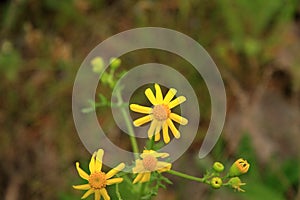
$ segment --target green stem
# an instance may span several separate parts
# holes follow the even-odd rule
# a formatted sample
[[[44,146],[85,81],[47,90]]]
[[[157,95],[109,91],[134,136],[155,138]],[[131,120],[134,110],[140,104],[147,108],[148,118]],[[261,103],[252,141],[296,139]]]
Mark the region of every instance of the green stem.
[[[138,155],[139,151],[137,143],[135,136],[135,135],[132,124],[126,111],[126,109],[123,105],[124,103],[121,94],[120,89],[117,89],[116,96],[117,94],[118,104],[122,106],[119,107],[120,109],[126,124],[128,131],[128,132],[130,139],[133,151],[135,154],[135,159],[138,159]]]
[[[186,179],[195,181],[204,183],[205,181],[205,179],[203,178],[201,178],[185,174],[177,171],[171,170],[170,170],[166,172],[180,177],[181,177]]]
[[[228,178],[229,178],[229,173],[228,173],[221,179],[224,180]]]
[[[120,194],[119,189],[119,184],[116,184],[116,194],[118,198],[118,200],[123,200]]]
[[[140,200],[142,196],[143,196],[146,185],[148,182],[146,183],[142,183],[140,187],[139,198]]]
[[[154,139],[155,135],[154,134],[150,140],[150,145],[149,149],[152,150],[153,150],[154,144]]]

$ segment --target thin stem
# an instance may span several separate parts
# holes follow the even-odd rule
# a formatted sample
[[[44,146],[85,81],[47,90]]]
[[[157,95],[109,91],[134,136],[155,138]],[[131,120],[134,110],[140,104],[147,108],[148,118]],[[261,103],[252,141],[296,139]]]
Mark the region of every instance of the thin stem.
[[[153,135],[150,140],[150,145],[149,149],[152,150],[153,150],[154,144],[154,139],[155,135]]]
[[[229,173],[228,173],[221,179],[224,180],[228,178],[229,178]]]
[[[128,131],[128,132],[130,139],[133,151],[135,154],[135,159],[138,159],[138,155],[139,151],[137,143],[135,136],[135,135],[132,124],[129,119],[129,115],[127,114],[126,109],[123,105],[124,104],[123,99],[121,95],[121,93],[120,88],[118,88],[116,93],[118,101],[118,105],[122,105],[119,107],[120,109],[126,124]]]
[[[139,199],[141,199],[141,198],[144,193],[144,192],[146,185],[148,182],[146,183],[142,183],[140,187],[139,195]]]
[[[186,179],[195,181],[204,183],[205,181],[205,179],[203,178],[201,178],[185,174],[184,173],[172,170],[170,170],[166,172],[180,177],[181,177]]]
[[[123,200],[119,191],[119,184],[116,184],[116,194],[118,198],[118,200]]]

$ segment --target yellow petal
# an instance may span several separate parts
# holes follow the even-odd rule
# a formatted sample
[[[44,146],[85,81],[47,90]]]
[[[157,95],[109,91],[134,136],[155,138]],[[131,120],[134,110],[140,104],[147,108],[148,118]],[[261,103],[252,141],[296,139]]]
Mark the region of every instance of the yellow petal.
[[[101,188],[103,189],[100,189],[100,192],[102,196],[104,199],[105,200],[110,200],[110,196],[108,194],[106,189],[105,188]]]
[[[93,154],[90,161],[89,166],[90,173],[94,173],[95,171],[95,158],[96,160],[95,156],[96,158],[96,153],[93,153]]]
[[[148,130],[148,138],[151,139],[152,138],[157,125],[157,120],[153,119],[151,123],[150,128]]]
[[[144,174],[145,173],[139,173],[134,180],[133,183],[134,184],[140,181],[142,178]]]
[[[107,182],[107,185],[110,185],[122,182],[123,180],[123,178],[115,178],[107,180],[106,184]]]
[[[150,180],[151,174],[150,172],[145,172],[141,180],[139,181],[142,183],[146,182]]]
[[[136,126],[137,127],[142,125],[152,120],[153,118],[153,116],[152,115],[149,115],[142,117],[138,119],[133,122],[134,126]]]
[[[167,123],[171,130],[175,138],[178,138],[176,139],[180,138],[180,133],[174,125],[172,121],[170,120],[172,119],[167,119]]]
[[[79,165],[80,165],[79,162],[76,162],[76,168],[80,177],[86,180],[90,179],[89,178],[89,175],[84,171],[81,169]]]
[[[102,168],[102,163],[104,152],[104,150],[103,149],[99,149],[96,154],[95,165],[95,172],[100,172]]]
[[[171,88],[166,95],[163,101],[163,103],[167,105],[176,94],[177,92],[177,90],[173,88]]]
[[[152,112],[152,108],[144,106],[143,106],[136,104],[131,104],[130,107],[131,110],[135,112],[146,114],[150,114]]]
[[[158,103],[151,89],[149,88],[145,90],[145,94],[150,102],[154,105],[157,105]]]
[[[166,121],[163,126],[163,137],[164,141],[166,144],[170,142],[170,139],[168,131],[168,126]]]
[[[174,121],[182,125],[186,125],[188,122],[189,121],[185,118],[181,116],[174,113],[170,113],[169,117]]]
[[[159,122],[158,120],[155,130],[155,141],[159,141],[160,139],[160,131],[162,127],[162,122]]]
[[[96,191],[92,188],[88,190],[81,198],[81,199],[85,199],[86,198],[90,195]]]
[[[135,175],[135,173],[139,173],[145,171],[142,161],[142,160],[139,159],[135,161],[135,167],[132,168],[132,171]]]
[[[124,163],[120,163],[118,166],[110,170],[106,175],[106,179],[108,179],[112,177],[116,174],[123,169],[124,169],[125,165]]]
[[[144,155],[149,154],[155,153],[155,151],[154,150],[150,150],[144,149],[142,154],[141,157]]]
[[[161,89],[159,85],[157,84],[155,84],[156,95],[156,99],[158,104],[162,104],[163,102],[163,98]]]
[[[159,141],[160,139],[160,133],[159,132],[155,134],[155,141]]]
[[[171,109],[182,103],[186,101],[186,98],[183,96],[181,96],[172,101],[168,104],[169,109]]]
[[[143,158],[144,158],[149,155],[153,156],[157,158],[164,158],[169,156],[169,154],[167,153],[159,153],[153,150],[143,150],[143,152],[140,157]]]
[[[163,158],[165,158],[169,156],[169,154],[167,153],[157,153],[156,157]]]
[[[79,190],[89,190],[91,188],[90,185],[91,184],[85,184],[81,185],[73,185],[73,188]]]
[[[100,190],[95,190],[95,196],[94,200],[100,200],[101,197]]]
[[[155,170],[161,173],[167,171],[169,171],[171,168],[172,164],[170,163],[159,161],[158,160],[156,167],[156,169]]]

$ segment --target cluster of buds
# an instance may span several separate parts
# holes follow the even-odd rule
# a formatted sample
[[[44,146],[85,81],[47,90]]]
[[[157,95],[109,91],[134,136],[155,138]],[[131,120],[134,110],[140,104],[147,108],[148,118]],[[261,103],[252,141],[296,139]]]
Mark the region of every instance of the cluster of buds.
[[[92,69],[94,73],[101,74],[102,74],[101,78],[101,82],[111,87],[112,88],[114,87],[116,83],[115,76],[115,70],[120,67],[121,63],[121,60],[118,58],[113,58],[115,57],[110,58],[109,62],[110,68],[109,67],[109,72],[104,71],[105,63],[102,57],[96,57],[95,58],[91,60]]]
[[[240,176],[247,173],[250,167],[250,164],[245,160],[241,158],[240,158],[233,163],[230,168],[226,175],[222,177],[220,175],[224,170],[225,169],[224,165],[220,162],[215,162],[212,167],[212,171],[208,173],[204,176],[204,179],[207,184],[211,185],[212,188],[217,189],[221,188],[223,186],[228,186],[239,192],[246,192],[240,187],[246,184],[241,181]]]

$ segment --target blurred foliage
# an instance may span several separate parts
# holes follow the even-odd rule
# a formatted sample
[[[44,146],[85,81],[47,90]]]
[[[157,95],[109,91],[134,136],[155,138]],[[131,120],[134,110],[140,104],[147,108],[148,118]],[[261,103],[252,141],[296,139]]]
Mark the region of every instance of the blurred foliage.
[[[17,74],[22,63],[22,60],[20,55],[18,51],[16,51],[10,42],[6,41],[4,41],[2,45],[1,51],[0,54],[0,67],[1,73],[3,73],[6,79],[10,81],[14,81],[17,77]]]
[[[59,199],[66,200],[79,198],[79,194],[70,187],[76,182],[74,161],[89,158],[88,154],[78,138],[72,121],[71,100],[72,86],[76,72],[86,54],[96,45],[107,37],[127,29],[146,26],[157,26],[174,29],[192,37],[208,50],[218,65],[225,82],[228,98],[228,119],[231,115],[230,111],[237,107],[240,91],[247,93],[247,99],[251,99],[253,93],[261,84],[271,68],[271,75],[279,70],[289,75],[287,86],[292,96],[284,100],[289,104],[296,102],[298,107],[300,89],[299,50],[299,20],[300,6],[298,0],[272,0],[262,1],[204,0],[168,1],[146,0],[136,1],[118,0],[7,0],[0,3],[0,137],[0,154],[2,161],[0,165],[0,192],[6,200],[23,199]],[[247,158],[251,164],[251,168],[244,194],[238,194],[238,199],[292,199],[299,198],[299,158],[287,151],[285,156],[275,155],[267,160],[259,160],[259,151],[253,149],[251,134],[246,134],[235,153],[229,151],[230,142],[222,137],[208,159],[199,162],[196,166],[183,166],[184,169],[192,171],[196,174],[212,160],[218,159],[229,164],[236,155]],[[133,52],[122,57],[122,66],[127,69],[140,64],[154,61],[172,66],[187,77],[198,94],[202,120],[199,126],[199,133],[190,149],[182,159],[187,159],[196,154],[206,131],[210,120],[210,101],[207,89],[200,75],[196,73],[186,61],[168,53],[146,50],[142,52]],[[189,190],[188,185],[173,179],[174,184],[168,193],[160,192],[163,199],[178,199],[186,197],[186,192],[182,188]],[[198,186],[197,190],[204,199],[216,197],[214,192]],[[109,117],[98,121],[108,124],[115,135],[119,133]],[[121,143],[122,147],[128,147],[128,141],[120,136],[114,136],[114,142]],[[225,196],[230,199],[232,193],[229,189]],[[279,86],[282,80],[278,79],[275,86],[282,90]],[[110,112],[106,109],[102,109],[105,114]],[[282,134],[289,135],[289,130]],[[108,89],[103,92],[109,94]],[[179,159],[178,166],[182,166]]]

